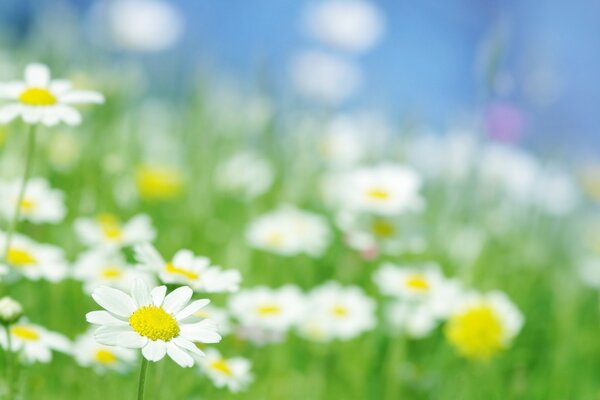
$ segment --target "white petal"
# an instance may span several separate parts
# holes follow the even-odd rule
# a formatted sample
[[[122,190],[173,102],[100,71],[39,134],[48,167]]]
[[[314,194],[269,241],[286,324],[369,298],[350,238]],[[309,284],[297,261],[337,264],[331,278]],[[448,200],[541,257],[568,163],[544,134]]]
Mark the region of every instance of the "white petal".
[[[34,124],[38,123],[41,119],[43,114],[42,113],[42,107],[34,107],[26,106],[22,108],[22,116],[24,121],[29,124]]]
[[[196,355],[200,356],[204,356],[205,354],[193,343],[192,342],[181,337],[178,337],[171,340],[171,342],[172,342],[178,346]]]
[[[15,81],[12,82],[0,83],[0,98],[7,99],[17,99],[21,93],[25,90],[26,86],[23,82]]]
[[[59,99],[60,103],[65,104],[86,104],[84,103],[102,104],[104,101],[104,96],[98,92],[88,91],[72,91],[62,95]]]
[[[217,332],[216,327],[216,323],[211,320],[205,319],[198,323],[192,324],[182,324],[180,328],[181,329],[180,334],[183,338],[194,342],[211,343],[217,343],[221,341],[221,336]]]
[[[132,293],[134,301],[136,302],[138,307],[141,307],[149,305],[153,303],[148,286],[146,284],[143,280],[139,279],[135,279],[133,285]]]
[[[60,121],[59,115],[51,109],[49,109],[44,111],[40,122],[46,126],[53,126],[57,125]]]
[[[11,121],[17,117],[22,113],[23,109],[22,105],[18,104],[10,104],[0,109],[0,123],[5,124]]]
[[[119,316],[125,317],[129,317],[136,309],[135,303],[130,296],[119,290],[104,286],[96,288],[92,294],[92,298],[101,306],[110,312]]]
[[[144,357],[150,361],[154,361],[155,362],[161,360],[165,356],[166,352],[167,346],[165,342],[161,340],[153,341],[154,340],[149,340],[146,345],[142,349],[142,353]]]
[[[113,315],[106,311],[93,311],[86,314],[86,321],[89,323],[99,325],[106,325],[115,326],[126,325],[126,322],[117,318]]]
[[[43,64],[34,63],[26,66],[25,73],[25,81],[28,86],[39,87],[45,88],[49,85],[50,81],[50,72],[48,67]]]
[[[184,286],[176,289],[166,296],[163,303],[163,309],[169,313],[174,314],[180,311],[183,306],[189,301],[193,294],[193,291],[190,287]]]
[[[67,124],[72,126],[80,124],[82,119],[81,115],[78,111],[71,107],[67,105],[59,105],[54,106],[57,116],[63,121]]]
[[[132,328],[128,325],[124,326],[101,326],[94,332],[94,336],[97,342],[101,344],[112,346],[118,346],[119,335],[125,332],[131,332]]]
[[[145,346],[149,340],[145,337],[143,337],[136,332],[132,331],[127,331],[119,334],[117,341],[117,345],[122,347],[129,348],[141,348]]]
[[[194,362],[193,358],[188,354],[184,351],[179,348],[176,344],[171,342],[167,344],[167,352],[170,358],[179,365],[184,368],[191,367],[193,366]]]
[[[66,80],[54,80],[50,82],[49,86],[49,90],[55,95],[59,96],[65,93],[70,90],[72,86],[70,81]]]
[[[157,287],[156,287],[152,289],[151,294],[151,295],[154,305],[159,306],[161,306],[164,300],[166,293],[167,289],[165,285]]]
[[[175,316],[176,320],[181,320],[193,314],[210,303],[210,299],[201,299],[192,302],[182,310],[178,312]]]

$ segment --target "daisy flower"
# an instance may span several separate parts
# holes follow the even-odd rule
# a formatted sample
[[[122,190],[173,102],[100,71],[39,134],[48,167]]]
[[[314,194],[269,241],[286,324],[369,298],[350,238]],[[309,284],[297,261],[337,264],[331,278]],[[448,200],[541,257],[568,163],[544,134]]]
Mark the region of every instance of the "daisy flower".
[[[176,253],[171,261],[165,261],[155,248],[151,244],[146,244],[135,246],[136,259],[142,267],[157,274],[162,282],[169,284],[179,284],[191,286],[195,291],[200,291],[212,293],[223,292],[233,292],[238,290],[241,279],[241,276],[238,270],[223,270],[217,266],[211,266],[210,258],[202,257],[197,257],[189,250],[180,250]]]
[[[322,255],[329,243],[331,234],[329,227],[325,219],[316,214],[300,210],[291,206],[283,206],[278,209],[255,219],[247,228],[246,237],[251,246],[260,249],[282,255],[290,256],[304,253],[315,258]]]
[[[307,296],[307,303],[305,309],[305,315],[300,320],[300,331],[303,336],[324,341],[335,339],[349,340],[369,330],[373,329],[376,323],[375,314],[375,304],[374,300],[366,296],[362,289],[356,286],[344,287],[338,283],[332,281],[313,289]]]
[[[5,325],[9,325],[15,322],[20,319],[23,314],[23,309],[20,303],[10,297],[6,296],[0,299],[0,324]]]
[[[40,178],[32,178],[27,183],[23,198],[20,204],[20,218],[37,224],[42,223],[59,223],[65,218],[66,210],[64,203],[64,195],[62,191],[51,188],[47,180]],[[15,211],[22,183],[20,178],[12,181],[0,183],[0,214],[3,218],[8,219],[12,218]]]
[[[202,356],[203,354],[194,343],[218,343],[222,338],[217,332],[215,323],[209,319],[200,320],[192,315],[210,302],[208,299],[195,300],[188,305],[194,291],[187,286],[179,287],[166,296],[166,286],[159,286],[150,290],[142,280],[136,280],[133,285],[131,296],[119,290],[103,286],[94,290],[91,297],[106,310],[89,312],[86,316],[87,322],[101,326],[95,332],[95,340],[103,345],[137,349],[142,348],[142,354],[147,360],[157,362],[167,355],[181,367],[191,367],[194,363],[191,354]]]
[[[91,294],[96,287],[103,286],[108,286],[122,290],[128,290],[132,286],[134,279],[142,279],[149,285],[154,285],[155,281],[151,275],[135,268],[127,264],[124,257],[121,253],[105,250],[107,249],[95,249],[82,253],[75,263],[73,273],[74,278],[83,282],[83,287],[85,292]]]
[[[96,219],[88,218],[80,218],[75,221],[74,226],[76,232],[82,243],[90,247],[119,248],[154,240],[156,234],[150,219],[147,215],[137,215],[133,217],[126,223],[122,223],[117,217],[112,214],[105,213],[99,215]]]
[[[135,361],[137,357],[136,351],[129,349],[102,345],[96,342],[94,338],[93,332],[90,330],[76,338],[73,345],[72,354],[76,361],[80,366],[93,368],[98,373],[103,373],[109,370],[113,370],[119,372],[127,372]]]
[[[232,332],[232,323],[230,319],[230,316],[227,310],[222,308],[217,307],[211,304],[210,304],[205,307],[192,314],[196,317],[204,319],[209,319],[215,322],[217,327],[217,330],[221,336],[226,336]]]
[[[460,354],[468,358],[479,360],[487,360],[497,353],[507,348],[521,329],[524,322],[523,315],[504,293],[496,291],[485,294],[471,293],[465,296],[453,312],[445,327],[445,336]]]
[[[235,154],[218,165],[215,175],[215,180],[218,187],[225,192],[240,195],[248,199],[252,199],[264,193],[271,187],[274,177],[274,172],[272,167],[267,160],[259,155],[249,151],[246,151]]]
[[[71,125],[77,125],[81,123],[81,114],[71,105],[92,103],[99,104],[104,103],[104,98],[100,93],[89,91],[83,91],[73,90],[70,82],[63,80],[51,80],[49,68],[42,64],[27,64],[24,75],[24,81],[14,81],[0,84],[0,98],[11,102],[0,109],[0,123],[7,123],[19,117],[29,124],[36,124],[40,123],[47,126],[54,126],[61,122]]]
[[[12,238],[6,258],[7,263],[12,269],[28,279],[33,280],[45,279],[53,282],[57,282],[63,279],[67,274],[67,263],[64,257],[63,250],[55,246],[43,244],[39,244],[32,240],[16,233]],[[0,248],[4,248],[7,238],[5,234],[0,233]],[[0,264],[4,269],[8,266]]]
[[[262,286],[244,290],[230,297],[229,302],[229,309],[232,315],[245,327],[266,329],[268,331],[285,332],[298,322],[304,311],[304,299],[297,286],[287,285],[276,289]]]
[[[382,294],[410,300],[421,299],[430,296],[438,290],[444,285],[445,280],[437,265],[432,262],[421,267],[411,267],[399,266],[389,263],[384,263],[374,274],[373,279],[379,288]]]
[[[202,358],[199,363],[200,371],[206,374],[217,387],[221,388],[225,387],[234,393],[242,391],[252,382],[253,378],[250,370],[251,366],[250,361],[242,357],[226,358],[222,357],[220,353],[214,349],[207,349],[205,353],[206,357]]]
[[[70,353],[70,341],[64,336],[58,333],[52,332],[39,325],[33,324],[27,321],[23,321],[14,324],[9,327],[9,331],[11,336],[11,350],[14,352],[21,352],[26,363],[32,363],[36,362],[47,363],[51,361],[52,357],[52,351],[58,351],[64,353]],[[7,350],[7,342],[6,329],[0,332],[0,345]]]

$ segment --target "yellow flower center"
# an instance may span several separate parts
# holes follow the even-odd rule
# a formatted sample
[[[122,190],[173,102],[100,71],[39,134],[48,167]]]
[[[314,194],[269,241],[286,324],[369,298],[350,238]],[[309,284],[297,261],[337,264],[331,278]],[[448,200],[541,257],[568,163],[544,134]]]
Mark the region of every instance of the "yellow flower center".
[[[34,210],[36,206],[35,202],[26,198],[25,198],[21,201],[20,205],[21,211],[26,213]]]
[[[178,197],[182,191],[183,187],[183,178],[179,169],[169,166],[149,166],[145,165],[138,168],[136,172],[136,183],[140,196],[145,199],[156,200],[167,200]]]
[[[474,359],[487,359],[499,351],[504,348],[504,328],[500,319],[492,307],[487,304],[481,304],[454,316],[450,319],[446,327],[445,332],[447,338],[457,349],[462,354],[467,357]]]
[[[413,274],[406,279],[406,283],[405,283],[408,288],[419,291],[426,291],[430,289],[430,285],[426,278],[426,277],[421,274]]]
[[[165,272],[172,274],[180,275],[190,280],[195,280],[199,278],[199,274],[189,270],[175,266],[172,262],[168,262],[165,266]]]
[[[349,313],[347,308],[339,305],[337,305],[333,307],[331,311],[334,316],[342,318],[342,317],[346,317]]]
[[[14,266],[21,267],[32,265],[34,265],[37,263],[37,259],[28,251],[24,249],[14,248],[16,247],[11,247],[8,251],[7,257],[8,263]]]
[[[19,101],[24,104],[32,106],[49,106],[53,105],[57,103],[57,99],[48,89],[44,88],[34,87],[30,87],[21,93],[19,97]]]
[[[115,216],[111,214],[106,213],[98,216],[97,220],[100,225],[102,232],[106,239],[117,241],[122,238],[122,230],[121,225],[119,221]]]
[[[230,367],[226,361],[226,360],[222,359],[218,359],[213,361],[210,363],[210,368],[227,376],[231,376],[234,374],[233,373]]]
[[[102,277],[108,279],[115,279],[121,277],[123,274],[121,268],[114,266],[107,266],[102,269],[101,274]]]
[[[278,247],[282,245],[284,240],[284,235],[280,232],[272,232],[267,236],[266,240],[266,244],[269,246],[274,247]]]
[[[12,335],[17,337],[23,340],[30,341],[37,341],[40,337],[39,333],[34,329],[26,326],[20,325],[16,325],[10,328],[10,330]]]
[[[373,221],[371,228],[374,234],[380,237],[386,238],[391,237],[396,233],[396,229],[394,225],[384,220],[377,220]]]
[[[95,359],[98,363],[107,365],[108,364],[114,364],[117,360],[117,358],[114,353],[106,349],[98,349],[95,354]]]
[[[390,194],[387,190],[380,188],[371,188],[371,189],[367,191],[367,196],[372,199],[377,200],[384,201],[389,199],[390,198]]]
[[[163,309],[159,307],[151,305],[142,307],[135,311],[129,318],[129,325],[139,334],[152,340],[158,340],[169,341],[179,335],[180,329],[174,317]]]
[[[262,316],[266,316],[277,315],[281,313],[281,307],[275,304],[265,304],[257,307],[257,312]]]

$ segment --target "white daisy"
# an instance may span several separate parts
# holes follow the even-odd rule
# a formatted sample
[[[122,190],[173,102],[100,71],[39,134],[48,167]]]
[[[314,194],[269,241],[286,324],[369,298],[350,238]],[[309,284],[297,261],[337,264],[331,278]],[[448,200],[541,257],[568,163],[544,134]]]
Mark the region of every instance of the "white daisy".
[[[83,286],[86,293],[91,294],[96,287],[103,286],[108,286],[122,290],[128,290],[132,286],[134,279],[142,279],[150,286],[154,285],[155,281],[150,274],[139,270],[127,264],[123,255],[118,252],[108,251],[105,249],[94,249],[81,254],[75,263],[73,273],[74,278],[83,282]]]
[[[133,217],[127,222],[123,223],[115,216],[111,214],[105,213],[99,215],[96,219],[86,218],[79,218],[75,221],[74,226],[76,232],[81,242],[86,245],[92,247],[118,248],[151,241],[155,238],[156,234],[150,219],[147,215],[137,215]]]
[[[118,347],[101,345],[95,341],[92,329],[77,337],[74,342],[72,352],[73,356],[79,365],[86,367],[92,367],[97,373],[103,373],[108,370],[112,370],[120,372],[126,372],[131,368],[133,363],[136,359],[137,355],[135,351],[131,349],[122,348]]]
[[[51,361],[52,357],[52,351],[58,351],[64,353],[70,353],[70,342],[66,337],[60,334],[50,331],[39,325],[33,324],[27,321],[23,321],[11,325],[9,329],[11,336],[11,348],[13,352],[20,352],[25,362],[30,363],[38,362],[47,363]],[[0,330],[0,345],[7,350],[7,343],[6,330]]]
[[[34,223],[56,223],[60,222],[65,218],[66,210],[64,203],[64,195],[62,191],[51,188],[47,180],[40,178],[32,178],[27,183],[25,192],[22,200],[20,204],[20,218]],[[0,182],[0,214],[3,218],[8,219],[12,218],[15,211],[21,186],[21,179],[17,179],[9,182]]]
[[[221,336],[225,336],[231,333],[233,328],[228,311],[225,309],[217,307],[211,304],[199,310],[195,313],[193,315],[199,318],[204,318],[209,319],[215,322],[217,327],[217,330]]]
[[[222,357],[220,353],[216,350],[211,348],[205,351],[206,357],[202,358],[199,364],[200,370],[206,374],[218,388],[226,387],[232,392],[238,392],[243,390],[252,382],[253,378],[250,370],[251,366],[250,361],[242,357],[226,358]]]
[[[155,248],[151,244],[148,243],[134,247],[137,261],[141,263],[141,267],[156,273],[161,281],[168,284],[181,284],[190,286],[196,291],[212,293],[223,292],[236,292],[239,288],[241,277],[240,272],[234,269],[228,270],[223,270],[217,266],[212,266],[210,259],[203,257],[197,257],[189,250],[180,250],[176,253],[171,261],[165,261]]]
[[[261,216],[254,220],[247,229],[246,236],[251,246],[260,249],[283,255],[289,256],[304,253],[314,257],[322,255],[330,241],[331,232],[324,218],[316,214],[308,212],[289,206],[283,206],[276,210]]]
[[[53,282],[57,282],[63,279],[67,274],[67,263],[62,249],[53,245],[40,244],[22,235],[16,234],[12,236],[6,259],[8,265],[0,264],[0,267],[4,267],[16,272],[28,279],[33,280],[45,279]],[[0,248],[4,249],[7,237],[4,233],[0,233]]]
[[[73,90],[69,81],[61,80],[51,80],[49,68],[42,64],[30,64],[25,68],[24,81],[14,81],[0,84],[0,99],[5,99],[13,102],[0,109],[0,123],[7,123],[19,117],[29,124],[35,124],[39,123],[50,126],[63,122],[69,125],[78,125],[81,121],[81,115],[72,105],[89,103],[100,104],[104,102],[104,98],[100,93],[89,91],[83,91]]]
[[[312,339],[325,341],[335,339],[348,340],[374,328],[376,323],[375,314],[376,305],[374,300],[366,296],[362,289],[355,286],[343,287],[339,283],[331,281],[312,290],[307,296],[307,302],[304,316],[300,319],[299,327],[300,333],[304,336]]]
[[[246,151],[235,154],[218,165],[215,174],[216,185],[224,191],[243,196],[244,198],[251,199],[256,197],[264,193],[271,187],[274,177],[274,172],[272,167],[264,157],[249,151]]]
[[[422,338],[427,336],[433,332],[440,324],[440,318],[428,305],[428,303],[424,302],[413,303],[409,302],[397,300],[386,306],[385,313],[386,320],[394,330],[394,332],[400,332],[405,334],[412,338]]]
[[[402,299],[414,300],[423,299],[430,296],[438,290],[445,284],[445,280],[437,265],[433,263],[426,264],[418,267],[406,266],[400,266],[389,263],[384,263],[374,274],[373,278],[380,290],[382,294],[396,297]]]
[[[89,312],[86,316],[87,322],[101,326],[95,332],[95,337],[99,344],[129,348],[142,348],[142,354],[147,360],[155,362],[161,360],[166,355],[182,367],[191,367],[195,362],[190,354],[203,355],[195,343],[218,343],[222,338],[217,332],[215,323],[209,319],[200,320],[192,315],[209,303],[208,299],[197,300],[187,305],[193,294],[193,290],[185,286],[176,289],[165,297],[166,286],[156,287],[150,291],[143,281],[137,279],[134,283],[131,296],[119,290],[108,287],[100,287],[94,290],[92,296],[96,302],[106,310]]]

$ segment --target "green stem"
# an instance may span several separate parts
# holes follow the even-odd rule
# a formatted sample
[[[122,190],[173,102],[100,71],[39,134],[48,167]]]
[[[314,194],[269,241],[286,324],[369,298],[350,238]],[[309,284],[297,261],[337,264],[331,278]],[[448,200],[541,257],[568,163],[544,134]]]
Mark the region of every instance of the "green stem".
[[[144,396],[144,389],[148,364],[148,360],[144,357],[142,355],[142,361],[138,385],[138,394],[137,399],[139,400],[143,400]]]
[[[37,125],[31,125],[28,135],[27,152],[26,154],[24,171],[22,180],[18,195],[14,214],[7,231],[3,254],[6,265],[9,265],[8,255],[12,238],[17,228],[21,212],[21,204],[25,194],[26,188],[31,172],[33,157],[35,148],[36,136],[36,131]]]
[[[7,340],[7,346],[5,354],[6,359],[6,377],[7,391],[8,399],[13,399],[13,385],[14,377],[11,370],[13,365],[12,360],[12,341],[10,329],[9,325],[5,325],[6,336]]]

